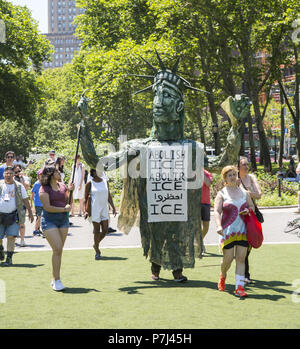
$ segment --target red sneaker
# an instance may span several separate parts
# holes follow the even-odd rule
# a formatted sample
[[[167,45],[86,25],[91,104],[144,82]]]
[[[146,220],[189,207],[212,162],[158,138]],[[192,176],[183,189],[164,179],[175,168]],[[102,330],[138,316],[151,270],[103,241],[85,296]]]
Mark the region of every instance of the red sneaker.
[[[219,291],[225,291],[226,287],[225,282],[226,278],[223,277],[221,273],[220,276],[218,286]]]
[[[235,291],[235,296],[242,297],[248,297],[248,295],[245,291],[243,287],[240,285],[239,285],[237,289]]]

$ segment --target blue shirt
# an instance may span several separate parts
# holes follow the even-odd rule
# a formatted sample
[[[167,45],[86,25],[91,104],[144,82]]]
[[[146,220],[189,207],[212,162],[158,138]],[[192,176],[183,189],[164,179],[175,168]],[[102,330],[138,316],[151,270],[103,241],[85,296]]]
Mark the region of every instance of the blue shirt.
[[[4,170],[6,166],[5,165],[1,165],[0,168],[0,180],[4,179]]]
[[[43,206],[40,200],[39,195],[39,190],[41,186],[40,182],[38,181],[36,181],[33,186],[32,191],[33,194],[34,192],[34,199],[33,197],[34,205],[35,207],[39,206],[41,207]]]

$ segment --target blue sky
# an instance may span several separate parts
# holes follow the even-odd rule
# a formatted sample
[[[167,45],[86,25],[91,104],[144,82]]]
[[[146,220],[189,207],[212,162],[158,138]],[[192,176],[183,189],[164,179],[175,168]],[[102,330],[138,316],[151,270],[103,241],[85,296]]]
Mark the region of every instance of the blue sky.
[[[15,5],[27,6],[30,9],[32,13],[32,17],[39,23],[39,30],[43,33],[47,33],[48,31],[48,1],[46,0],[7,0]]]

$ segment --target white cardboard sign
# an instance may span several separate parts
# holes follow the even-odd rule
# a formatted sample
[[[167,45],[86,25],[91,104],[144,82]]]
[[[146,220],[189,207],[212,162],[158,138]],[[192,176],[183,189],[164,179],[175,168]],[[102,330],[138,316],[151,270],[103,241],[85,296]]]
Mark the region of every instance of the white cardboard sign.
[[[188,147],[184,145],[167,145],[159,146],[153,146],[148,148],[147,157],[147,193],[148,215],[148,222],[181,221],[187,221],[188,217],[187,198],[187,175],[188,153]]]

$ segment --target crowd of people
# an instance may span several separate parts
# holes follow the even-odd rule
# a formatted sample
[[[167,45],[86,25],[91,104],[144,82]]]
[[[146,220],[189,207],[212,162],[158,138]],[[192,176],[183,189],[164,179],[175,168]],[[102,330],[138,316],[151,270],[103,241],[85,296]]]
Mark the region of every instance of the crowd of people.
[[[64,156],[57,157],[53,149],[42,167],[38,170],[36,181],[31,188],[30,180],[24,172],[26,165],[22,156],[15,158],[14,152],[8,151],[5,155],[5,163],[0,166],[0,261],[5,259],[3,239],[7,237],[7,246],[6,259],[3,264],[7,266],[11,265],[17,236],[20,236],[20,246],[25,246],[25,219],[27,211],[30,222],[34,222],[33,209],[36,216],[33,235],[40,235],[46,238],[53,251],[52,258],[52,276],[51,287],[56,291],[62,291],[65,287],[61,282],[60,271],[63,248],[70,224],[69,218],[75,215],[75,200],[79,200],[79,210],[78,215],[89,219],[93,225],[95,260],[101,259],[100,243],[109,231],[109,206],[115,216],[116,210],[110,193],[108,179],[105,173],[99,174],[92,168],[87,179],[85,165],[81,162],[80,155],[76,157],[72,175],[68,185],[65,184],[64,166],[65,160]],[[247,240],[247,232],[245,223],[241,216],[248,214],[250,209],[254,210],[255,201],[261,198],[261,190],[255,175],[249,173],[249,165],[247,157],[241,157],[238,166],[227,166],[222,169],[223,188],[216,195],[214,206],[214,216],[219,237],[219,245],[223,255],[219,280],[217,284],[219,291],[225,291],[227,273],[234,259],[236,280],[235,296],[246,297],[245,284],[251,284],[249,265],[249,256],[251,248]],[[202,189],[202,200],[198,207],[201,211],[202,223],[201,231],[203,240],[209,230],[211,206],[210,189],[214,177],[208,170],[208,161],[205,157],[204,181]],[[155,269],[151,279],[158,280]],[[26,192],[31,191],[30,199]]]
[[[75,216],[75,200],[79,200],[79,216],[89,217],[94,227],[94,246],[96,253],[95,260],[100,259],[99,243],[108,232],[115,232],[116,230],[109,227],[109,205],[111,205],[114,216],[116,212],[109,190],[108,179],[104,173],[99,177],[96,172],[91,171],[87,185],[85,181],[86,177],[85,168],[80,159],[80,154],[76,158],[76,162],[68,186],[66,186],[64,168],[65,158],[61,156],[56,158],[55,150],[50,150],[48,158],[37,173],[37,179],[31,188],[30,178],[23,173],[26,165],[22,156],[15,157],[14,151],[8,151],[5,155],[5,162],[0,167],[0,262],[5,259],[3,239],[7,238],[6,260],[2,265],[11,267],[16,240],[20,236],[20,246],[25,248],[25,219],[27,210],[30,223],[34,222],[33,210],[35,211],[36,219],[33,232],[34,236],[41,235],[47,240],[52,249],[52,277],[51,286],[56,292],[64,289],[60,276],[60,270],[63,248],[70,224],[69,217]],[[88,187],[88,194],[91,198],[91,214],[85,211],[84,197]],[[31,191],[29,203],[28,191]]]

